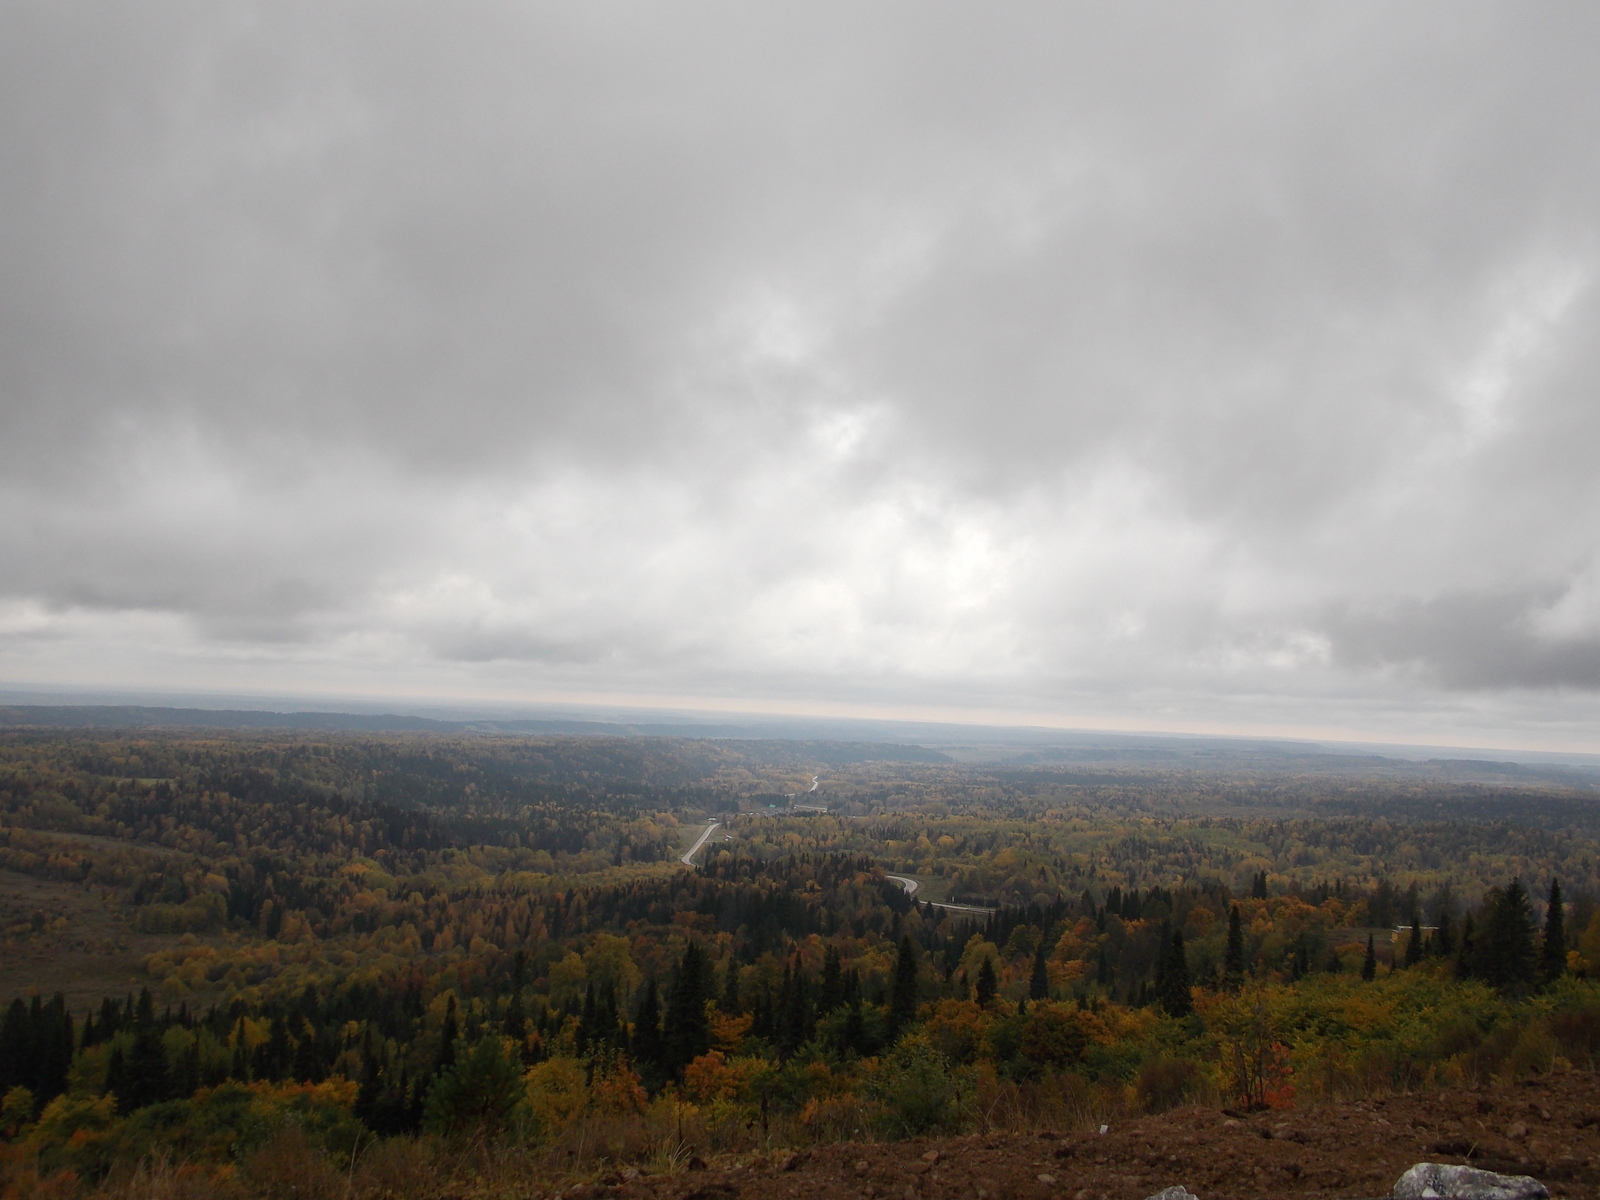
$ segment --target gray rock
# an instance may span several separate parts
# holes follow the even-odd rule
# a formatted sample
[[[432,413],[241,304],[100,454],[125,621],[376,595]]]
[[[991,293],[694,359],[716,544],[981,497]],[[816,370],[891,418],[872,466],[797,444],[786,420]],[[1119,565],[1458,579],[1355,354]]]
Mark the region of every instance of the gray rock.
[[[1147,1200],[1198,1200],[1197,1196],[1190,1192],[1183,1185],[1173,1185],[1147,1198]]]
[[[1549,1192],[1545,1186],[1529,1176],[1506,1176],[1465,1166],[1419,1163],[1408,1170],[1396,1183],[1391,1194],[1395,1200],[1548,1200]]]

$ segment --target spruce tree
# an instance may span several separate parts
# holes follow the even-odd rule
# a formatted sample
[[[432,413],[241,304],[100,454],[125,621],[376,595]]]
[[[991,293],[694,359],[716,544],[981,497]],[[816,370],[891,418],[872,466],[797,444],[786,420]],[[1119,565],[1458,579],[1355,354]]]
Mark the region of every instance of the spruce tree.
[[[597,1014],[595,988],[592,980],[586,987],[584,1000],[574,1038],[576,1051],[581,1056],[585,1054],[596,1039]]]
[[[841,962],[837,947],[830,945],[826,948],[821,986],[819,991],[817,1007],[819,1013],[825,1014],[832,1011],[842,1003],[842,977]]]
[[[1365,981],[1371,981],[1375,979],[1377,962],[1373,935],[1369,933],[1365,957],[1361,971],[1361,978]]]
[[[1477,956],[1477,950],[1473,917],[1470,912],[1464,915],[1461,939],[1457,953],[1456,975],[1461,978],[1468,978],[1474,973]]]
[[[1564,899],[1558,880],[1552,879],[1549,895],[1545,926],[1540,949],[1540,972],[1545,980],[1552,981],[1558,978],[1565,972],[1567,964],[1567,947],[1564,918]]]
[[[1534,920],[1528,895],[1519,878],[1514,878],[1510,884],[1494,898],[1481,939],[1477,972],[1484,980],[1502,991],[1511,992],[1524,991],[1535,982],[1538,960],[1534,934]]]
[[[704,957],[697,942],[691,941],[687,946],[676,973],[667,1006],[665,1035],[667,1065],[673,1077],[677,1078],[688,1064],[708,1050],[710,1045],[710,1029],[705,1007],[707,1001]]]
[[[1241,914],[1237,905],[1233,905],[1230,910],[1228,934],[1224,966],[1224,984],[1230,990],[1237,990],[1242,984],[1245,972],[1245,956]]]
[[[241,1015],[238,1020],[234,1036],[229,1076],[239,1082],[247,1082],[250,1078],[250,1059],[248,1050],[245,1023],[245,1018]]]
[[[1185,1017],[1192,1011],[1191,980],[1187,962],[1186,948],[1181,930],[1175,930],[1165,948],[1164,962],[1159,984],[1159,1001],[1164,1010],[1174,1017]]]
[[[1434,955],[1440,958],[1448,958],[1453,955],[1455,948],[1453,938],[1451,922],[1448,914],[1441,914],[1439,918],[1439,925],[1431,943],[1431,948]]]
[[[843,1039],[847,1051],[856,1055],[864,1055],[870,1052],[859,993],[853,998],[847,1001],[846,1018]]]
[[[918,1002],[918,954],[912,938],[908,934],[903,936],[900,942],[891,992],[888,1016],[889,1037],[892,1042],[914,1020]]]
[[[1414,912],[1404,960],[1405,966],[1409,968],[1419,963],[1422,957],[1422,934],[1419,914]]]
[[[786,1056],[791,1055],[811,1039],[815,1026],[815,1017],[810,995],[810,982],[797,955],[791,972],[786,968],[780,999],[778,1026],[780,1048]]]
[[[459,1034],[456,998],[451,993],[447,998],[446,1010],[440,1033],[439,1042],[435,1057],[435,1070],[444,1070],[454,1064],[456,1055],[456,1044]],[[273,1029],[275,1036],[278,1021],[275,1019]]]
[[[739,967],[735,956],[730,953],[727,960],[722,993],[719,1003],[720,1010],[731,1017],[742,1014],[743,1006],[739,986]]]
[[[660,1025],[661,1017],[657,985],[653,976],[647,979],[634,1025],[631,1050],[632,1057],[646,1084],[653,1090],[658,1090],[664,1083],[669,1073],[665,1045]]]
[[[1035,954],[1029,986],[1029,998],[1036,1001],[1047,998],[1049,994],[1049,980],[1046,955],[1046,939],[1041,937]]]
[[[511,995],[505,1011],[503,1024],[505,1035],[525,1049],[527,1018],[522,996],[526,971],[526,953],[519,948],[514,957],[511,980],[512,988]]]
[[[978,972],[975,989],[975,998],[980,1007],[987,1008],[994,1002],[998,988],[998,982],[992,958],[985,957]]]
[[[354,1115],[371,1129],[373,1125],[375,1111],[380,1095],[380,1065],[371,1045],[371,1033],[370,1028],[362,1046],[359,1086],[353,1109]]]

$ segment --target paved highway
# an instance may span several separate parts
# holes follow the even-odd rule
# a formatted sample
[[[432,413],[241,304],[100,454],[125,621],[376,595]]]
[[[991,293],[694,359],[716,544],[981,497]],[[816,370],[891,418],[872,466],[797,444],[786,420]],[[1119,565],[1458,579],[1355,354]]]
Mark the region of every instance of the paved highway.
[[[995,911],[991,908],[936,902],[930,902],[933,906],[951,911],[989,915]],[[920,886],[919,881],[907,876],[887,874],[886,878],[892,880],[904,889],[908,896],[914,897]]]
[[[706,827],[692,846],[681,856],[680,861],[687,866],[693,866],[692,858],[710,838],[714,831],[720,827],[719,823],[714,820],[708,820]]]

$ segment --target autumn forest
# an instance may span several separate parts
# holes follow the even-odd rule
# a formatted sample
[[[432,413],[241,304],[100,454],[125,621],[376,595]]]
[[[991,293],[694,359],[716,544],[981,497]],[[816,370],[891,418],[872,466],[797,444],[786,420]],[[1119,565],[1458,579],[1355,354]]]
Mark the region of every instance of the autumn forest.
[[[395,1172],[476,1179],[485,1155],[545,1182],[608,1170],[673,1171],[696,1158],[828,1141],[1082,1124],[1194,1103],[1246,1110],[1595,1067],[1600,1042],[1600,796],[1588,779],[1499,777],[1443,764],[986,763],[920,746],[674,737],[18,728],[0,734],[1,1131],[8,1188],[84,1195],[157,1161],[260,1195],[290,1159],[374,1197],[392,1193]]]

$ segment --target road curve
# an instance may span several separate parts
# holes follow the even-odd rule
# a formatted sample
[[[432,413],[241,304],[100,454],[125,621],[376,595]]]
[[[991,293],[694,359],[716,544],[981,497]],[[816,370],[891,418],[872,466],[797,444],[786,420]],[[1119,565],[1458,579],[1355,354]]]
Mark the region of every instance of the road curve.
[[[927,901],[931,906],[949,911],[989,915],[996,911],[992,908]],[[919,881],[907,876],[886,874],[886,878],[892,880],[904,889],[907,895],[914,898],[920,886]]]
[[[680,857],[680,861],[687,866],[693,866],[692,858],[710,838],[714,831],[720,827],[720,823],[714,820],[708,820],[706,827],[691,847]]]

